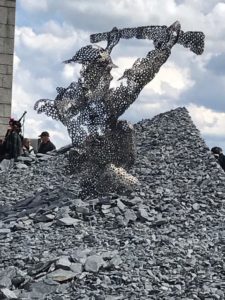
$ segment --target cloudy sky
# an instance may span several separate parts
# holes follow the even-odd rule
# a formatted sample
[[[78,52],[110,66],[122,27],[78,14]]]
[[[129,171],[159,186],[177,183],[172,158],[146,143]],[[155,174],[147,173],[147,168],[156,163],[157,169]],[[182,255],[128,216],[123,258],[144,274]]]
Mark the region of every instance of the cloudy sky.
[[[35,139],[42,130],[48,130],[53,141],[58,147],[70,142],[66,129],[58,122],[42,114],[38,115],[33,109],[34,103],[41,98],[55,99],[56,93],[56,86],[66,87],[79,76],[79,66],[61,64],[65,60],[71,58],[80,47],[89,44],[89,35],[93,33],[111,30],[115,25],[119,28],[152,25],[169,25],[179,19],[183,31],[195,30],[204,32],[206,37],[204,55],[198,56],[179,45],[174,46],[171,56],[152,82],[147,85],[133,105],[127,111],[123,117],[134,123],[144,118],[150,118],[159,113],[181,106],[186,106],[190,113],[194,122],[200,131],[209,147],[218,145],[225,149],[225,24],[224,20],[225,10],[225,1],[207,0],[86,0],[17,0],[13,95],[13,117],[20,117],[26,109],[25,135]],[[113,50],[112,57],[115,64],[119,66],[113,73],[115,81],[123,74],[124,69],[128,68],[139,57],[144,57],[148,51],[152,49],[152,43],[148,40],[121,40],[118,46]]]

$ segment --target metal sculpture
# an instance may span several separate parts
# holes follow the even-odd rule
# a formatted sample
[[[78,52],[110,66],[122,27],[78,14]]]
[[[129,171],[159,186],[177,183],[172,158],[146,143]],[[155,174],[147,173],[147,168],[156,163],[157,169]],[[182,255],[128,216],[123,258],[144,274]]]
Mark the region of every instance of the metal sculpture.
[[[91,42],[95,43],[100,41],[107,40],[106,48],[90,45],[83,47],[69,60],[64,63],[81,63],[82,67],[78,81],[72,83],[66,88],[57,88],[58,93],[55,100],[43,99],[37,101],[34,108],[39,113],[43,112],[55,119],[60,120],[67,128],[74,148],[70,151],[69,158],[71,170],[80,173],[83,195],[98,194],[113,191],[121,192],[131,190],[138,183],[137,179],[127,172],[134,163],[136,153],[134,131],[127,121],[117,120],[137,98],[144,86],[152,80],[169,57],[173,46],[177,43],[187,47],[196,54],[202,54],[204,47],[204,34],[200,32],[183,32],[178,21],[169,26],[151,26],[132,28],[127,28],[119,30],[115,27],[109,32],[91,35]],[[146,57],[137,59],[131,68],[126,70],[120,79],[124,79],[118,88],[110,88],[110,83],[112,79],[111,71],[115,66],[110,55],[112,50],[121,38],[129,39],[134,37],[140,39],[153,39],[154,49],[147,53]]]

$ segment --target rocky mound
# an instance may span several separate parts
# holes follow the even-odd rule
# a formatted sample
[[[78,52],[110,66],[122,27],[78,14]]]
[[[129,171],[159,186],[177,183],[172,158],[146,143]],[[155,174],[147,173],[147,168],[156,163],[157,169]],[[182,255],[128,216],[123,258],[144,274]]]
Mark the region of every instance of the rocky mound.
[[[112,194],[84,201],[79,198],[78,178],[65,172],[66,162],[66,154],[55,156],[41,162],[32,162],[30,167],[26,169],[20,168],[0,173],[0,299],[52,299],[56,300],[73,299],[100,299],[104,300],[135,299],[190,299],[225,299],[225,266],[224,262],[225,244],[224,210],[225,193],[224,188],[225,174],[209,151],[185,108],[180,108],[157,116],[151,120],[144,120],[135,125],[137,134],[138,157],[132,172],[140,181],[140,187],[129,196]]]

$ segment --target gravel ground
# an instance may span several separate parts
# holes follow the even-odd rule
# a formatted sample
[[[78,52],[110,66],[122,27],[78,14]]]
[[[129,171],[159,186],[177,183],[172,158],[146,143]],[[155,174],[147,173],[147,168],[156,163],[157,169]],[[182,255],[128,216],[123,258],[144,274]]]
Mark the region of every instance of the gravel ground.
[[[32,161],[29,167],[25,169],[20,166],[0,175],[0,299],[52,299],[56,300],[71,299],[115,300],[124,299],[177,299],[194,300],[225,299],[225,227],[224,223],[225,211],[224,207],[225,195],[224,186],[225,174],[209,151],[185,108],[178,108],[172,111],[161,114],[150,120],[144,120],[135,125],[137,140],[138,156],[134,167],[130,172],[140,180],[140,186],[130,195],[109,194],[102,197],[82,201],[79,197],[78,177],[66,173],[66,154]]]

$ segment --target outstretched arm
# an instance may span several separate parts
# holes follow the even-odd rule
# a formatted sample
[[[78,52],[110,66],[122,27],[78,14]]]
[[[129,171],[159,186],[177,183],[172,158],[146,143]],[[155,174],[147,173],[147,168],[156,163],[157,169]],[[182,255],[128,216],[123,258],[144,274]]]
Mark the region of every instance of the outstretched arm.
[[[166,62],[169,57],[171,52],[169,48],[161,50],[153,50],[148,53],[145,58],[140,59],[136,60],[132,67],[126,70],[123,75],[121,79],[126,79],[126,83],[121,83],[120,87],[110,90],[108,95],[106,99],[106,104],[108,108],[109,113],[112,117],[116,119],[123,114],[128,107],[136,100],[139,94],[146,84],[148,84],[155,76],[159,71],[162,65]]]
[[[126,83],[122,83],[116,90],[111,89],[106,100],[108,106],[109,114],[115,119],[122,115],[129,106],[134,102],[145,85],[151,81],[159,71],[162,65],[166,62],[170,55],[172,47],[177,43],[181,43],[186,47],[190,47],[192,51],[198,54],[202,54],[204,47],[204,34],[197,32],[191,32],[185,35],[181,30],[180,22],[176,21],[170,27],[160,27],[150,28],[150,36],[153,40],[155,49],[149,52],[148,53],[145,58],[141,58],[137,59],[131,68],[126,70],[120,79],[126,79]],[[146,29],[141,27],[138,34],[138,27],[135,31],[135,36],[143,38],[143,34]],[[124,36],[126,39],[126,35],[124,32]]]

